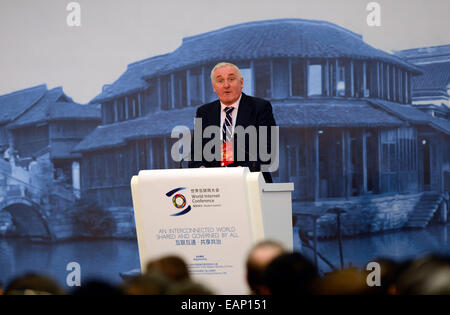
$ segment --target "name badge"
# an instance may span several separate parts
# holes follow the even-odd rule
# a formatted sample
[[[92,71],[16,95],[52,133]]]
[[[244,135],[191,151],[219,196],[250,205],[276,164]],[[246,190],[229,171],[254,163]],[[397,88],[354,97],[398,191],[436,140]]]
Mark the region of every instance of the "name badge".
[[[228,142],[223,143],[221,149],[221,167],[223,167],[233,163],[234,162],[233,158],[233,143],[232,141],[228,141]]]

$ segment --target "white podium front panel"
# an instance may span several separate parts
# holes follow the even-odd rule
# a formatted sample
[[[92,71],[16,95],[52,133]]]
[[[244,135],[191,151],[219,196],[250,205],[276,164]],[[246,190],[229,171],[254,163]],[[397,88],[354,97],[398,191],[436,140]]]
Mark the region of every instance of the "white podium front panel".
[[[254,243],[264,238],[261,208],[260,185],[263,180],[261,173],[250,173],[247,168],[198,168],[191,169],[155,170],[141,171],[138,176],[134,176],[131,183],[141,265],[142,270],[149,260],[172,254],[180,256],[187,262],[190,272],[197,281],[204,283],[218,294],[248,294],[248,289],[245,279],[245,261],[249,250]]]

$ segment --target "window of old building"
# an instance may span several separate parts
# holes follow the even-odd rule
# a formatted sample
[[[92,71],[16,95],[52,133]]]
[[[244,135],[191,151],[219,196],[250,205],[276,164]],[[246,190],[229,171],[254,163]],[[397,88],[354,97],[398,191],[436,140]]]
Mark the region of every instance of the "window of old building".
[[[255,84],[255,96],[263,98],[269,98],[272,96],[271,89],[272,91],[271,84],[271,61],[254,61]]]
[[[306,71],[305,68],[305,60],[295,59],[291,61],[291,81],[292,87],[291,85],[292,96],[303,96],[304,98],[306,89],[305,87],[306,83],[305,76]]]
[[[179,71],[181,72],[177,72],[174,76],[174,96],[173,107],[176,108],[181,108],[187,106],[187,97],[186,76],[186,71]]]
[[[320,198],[344,197],[345,191],[345,186],[343,180],[343,169],[345,161],[343,159],[343,146],[344,131],[340,129],[330,129],[317,130],[318,136],[318,155],[319,181],[318,185]]]
[[[401,192],[412,192],[418,190],[417,155],[417,137],[415,129],[410,127],[398,128],[398,172],[399,188]]]
[[[115,121],[124,121],[125,119],[125,100],[124,98],[120,98],[117,102],[116,104],[117,116],[117,120]]]
[[[205,67],[208,71],[205,70],[203,74],[204,76],[204,82],[205,98],[204,102],[210,102],[216,99],[217,99],[216,95],[213,90],[212,85],[211,79],[210,74],[211,76],[211,71],[213,68],[215,64],[210,64],[205,66]],[[244,87],[246,83],[244,80]]]
[[[172,101],[172,97],[171,80],[170,75],[165,75],[167,76],[162,76],[160,79],[160,85],[161,109],[163,110],[167,110],[171,108]]]
[[[349,75],[348,63],[347,63],[343,60],[338,60],[336,64],[337,64],[336,79],[336,90],[337,96],[346,96],[346,89],[349,85],[347,83],[346,77],[350,76]]]
[[[388,99],[392,101],[395,100],[396,87],[396,78],[395,67],[392,65],[390,65],[389,70],[389,91],[390,91]]]
[[[142,116],[144,116],[151,112],[157,111],[158,107],[158,86],[157,79],[153,78],[153,79],[149,80],[149,86],[141,95],[142,99],[141,100],[141,106]]]
[[[289,72],[289,63],[288,59],[276,59],[272,61],[272,89],[271,87],[272,93],[272,98],[281,99],[286,99],[289,95],[289,87],[290,83]]]
[[[397,154],[396,150],[397,142],[397,130],[392,129],[390,130],[382,130],[380,135],[381,149],[381,192],[393,192],[397,191]]]
[[[363,67],[363,62],[359,60],[355,60],[354,62],[353,60],[353,84],[354,96],[358,98],[364,97],[363,76],[364,76]]]
[[[323,68],[322,64],[314,63],[312,63],[308,65],[308,79],[307,84],[308,96],[318,96],[323,95],[323,78],[322,74]]]
[[[152,168],[155,169],[164,169],[165,167],[164,147],[164,143],[163,138],[152,138],[152,147],[153,159],[152,157],[153,163]]]
[[[244,86],[242,90],[243,93],[254,96],[254,89],[253,91],[254,80],[252,70],[251,68],[241,67],[240,68],[240,69],[242,76],[244,80]]]
[[[203,94],[202,87],[203,82],[202,77],[202,71],[201,66],[197,68],[191,69],[189,72],[189,87],[190,105],[194,105],[192,106],[198,105],[203,103],[202,94]]]

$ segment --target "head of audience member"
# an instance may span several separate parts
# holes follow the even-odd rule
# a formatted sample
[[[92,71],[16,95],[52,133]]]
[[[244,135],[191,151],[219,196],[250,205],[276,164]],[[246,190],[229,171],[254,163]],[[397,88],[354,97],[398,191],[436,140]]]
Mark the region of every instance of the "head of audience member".
[[[54,280],[47,276],[35,273],[28,273],[14,279],[6,286],[4,294],[7,295],[62,295],[66,293],[62,289]]]
[[[251,249],[247,257],[246,266],[246,279],[249,287],[252,293],[259,295],[264,295],[269,293],[266,286],[264,277],[264,273],[267,266],[271,263],[273,259],[285,252],[285,250],[281,244],[275,241],[270,240],[266,240],[258,243]]]
[[[265,273],[265,283],[271,295],[300,295],[311,294],[311,286],[314,280],[318,277],[318,273],[314,265],[305,257],[301,254],[296,252],[291,253],[284,253],[275,258],[267,267]]]
[[[168,278],[161,273],[155,270],[147,270],[145,274],[135,276],[128,279],[123,283],[122,288],[123,293],[127,295],[159,295],[166,294],[169,288],[172,283]]]
[[[395,282],[396,294],[403,295],[450,295],[450,256],[432,254],[434,255],[427,255],[411,261],[399,274]]]
[[[97,279],[91,279],[85,282],[87,283],[82,283],[80,287],[75,288],[72,293],[72,295],[77,296],[100,296],[121,295],[123,294],[119,288],[112,284],[103,280]]]
[[[330,272],[326,274],[322,277],[317,279],[313,284],[313,294],[324,295],[364,295],[369,293],[369,287],[366,281],[366,273],[362,271],[355,267],[352,267],[341,270],[337,270]]]
[[[166,277],[171,281],[178,282],[186,280],[190,278],[188,267],[184,260],[180,257],[175,255],[168,255],[148,262],[146,268],[147,272],[151,271],[155,271],[159,272]]]

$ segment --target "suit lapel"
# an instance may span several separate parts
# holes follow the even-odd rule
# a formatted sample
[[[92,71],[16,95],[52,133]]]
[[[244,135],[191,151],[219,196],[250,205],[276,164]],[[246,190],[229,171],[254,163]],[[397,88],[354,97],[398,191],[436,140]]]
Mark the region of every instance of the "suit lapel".
[[[211,111],[209,112],[208,119],[208,124],[211,125],[216,126],[220,126],[221,110],[221,105],[219,100],[218,100],[214,102]]]
[[[247,95],[243,93],[239,104],[238,112],[236,120],[236,126],[241,125],[239,126],[247,127],[249,124],[251,120],[252,116],[252,108]]]

